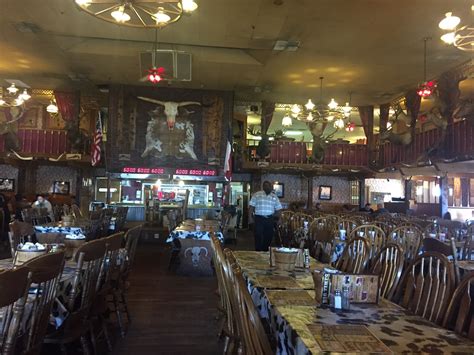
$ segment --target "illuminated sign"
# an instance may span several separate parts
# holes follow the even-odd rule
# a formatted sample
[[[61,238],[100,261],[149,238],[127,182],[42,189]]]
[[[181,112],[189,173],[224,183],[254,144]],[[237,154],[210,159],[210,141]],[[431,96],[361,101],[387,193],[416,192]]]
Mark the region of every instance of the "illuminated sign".
[[[155,168],[133,167],[124,167],[121,172],[124,173],[152,174],[169,174],[178,175],[201,176],[217,176],[217,171],[213,169],[185,169],[179,168],[175,169]]]

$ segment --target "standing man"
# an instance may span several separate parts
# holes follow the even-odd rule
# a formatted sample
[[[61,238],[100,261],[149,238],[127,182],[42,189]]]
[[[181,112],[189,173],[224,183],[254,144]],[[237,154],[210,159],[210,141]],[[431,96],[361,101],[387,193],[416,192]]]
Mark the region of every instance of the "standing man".
[[[254,232],[255,238],[255,251],[267,251],[272,242],[274,230],[274,219],[279,217],[279,211],[282,207],[278,198],[273,191],[272,184],[268,181],[264,181],[263,186],[262,184],[263,191],[256,192],[252,197],[249,203],[251,219],[254,219],[255,228]]]

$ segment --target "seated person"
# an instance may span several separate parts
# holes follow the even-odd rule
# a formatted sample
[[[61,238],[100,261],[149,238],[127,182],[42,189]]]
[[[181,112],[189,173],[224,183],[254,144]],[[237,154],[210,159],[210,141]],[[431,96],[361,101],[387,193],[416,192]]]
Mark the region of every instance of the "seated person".
[[[342,207],[342,211],[345,212],[352,212],[353,210],[351,206],[347,204],[344,204]]]
[[[360,208],[360,210],[358,211],[365,212],[373,213],[375,211],[371,208],[371,204],[369,203],[367,203],[363,206],[365,207]]]
[[[321,203],[317,202],[314,207],[314,210],[317,211],[321,211],[322,209]]]
[[[45,208],[47,211],[48,217],[52,220],[50,221],[54,221],[54,216],[52,206],[50,202],[46,199],[45,199],[43,195],[39,194],[38,194],[36,198],[36,201],[32,204],[32,208]]]
[[[388,209],[385,208],[383,203],[378,203],[377,206],[377,210],[375,211],[375,215],[380,215],[384,213],[390,213]]]

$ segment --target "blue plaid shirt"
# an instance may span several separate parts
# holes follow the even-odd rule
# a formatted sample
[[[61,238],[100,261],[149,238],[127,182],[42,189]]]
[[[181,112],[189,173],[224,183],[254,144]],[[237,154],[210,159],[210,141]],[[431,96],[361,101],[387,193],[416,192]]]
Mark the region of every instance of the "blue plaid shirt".
[[[259,191],[253,195],[249,203],[249,205],[255,208],[255,215],[260,216],[266,216],[273,215],[277,210],[283,209],[278,198],[273,192],[268,195],[263,191]]]

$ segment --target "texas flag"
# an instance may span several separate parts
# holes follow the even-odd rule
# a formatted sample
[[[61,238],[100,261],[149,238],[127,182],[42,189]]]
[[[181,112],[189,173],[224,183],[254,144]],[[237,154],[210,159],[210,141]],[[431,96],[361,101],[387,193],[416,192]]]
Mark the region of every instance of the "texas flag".
[[[232,131],[230,125],[228,126],[227,139],[226,150],[224,168],[225,177],[227,181],[231,181],[232,179]]]

